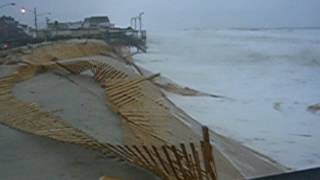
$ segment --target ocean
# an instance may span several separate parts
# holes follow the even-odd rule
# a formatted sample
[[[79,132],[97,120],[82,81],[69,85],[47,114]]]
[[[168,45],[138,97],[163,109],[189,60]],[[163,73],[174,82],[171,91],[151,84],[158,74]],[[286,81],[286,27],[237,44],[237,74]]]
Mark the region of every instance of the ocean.
[[[287,29],[196,29],[165,32],[156,32],[148,34],[148,44],[149,48],[147,54],[141,54],[134,56],[137,64],[154,72],[158,72],[181,85],[196,89],[204,92],[229,97],[221,99],[208,97],[188,97],[167,93],[171,100],[195,119],[215,131],[221,134],[236,140],[249,147],[289,167],[296,169],[320,166],[320,112],[309,111],[307,107],[320,103],[320,29],[313,28],[307,29],[285,28]]]

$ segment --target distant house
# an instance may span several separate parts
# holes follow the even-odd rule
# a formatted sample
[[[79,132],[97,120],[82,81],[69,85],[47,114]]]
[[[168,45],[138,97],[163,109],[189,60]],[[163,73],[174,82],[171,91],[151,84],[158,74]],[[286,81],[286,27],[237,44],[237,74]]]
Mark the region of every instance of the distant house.
[[[14,40],[16,41],[20,39],[25,39],[29,38],[26,32],[25,31],[28,27],[28,26],[21,24],[18,23],[20,22],[15,21],[15,19],[11,17],[3,16],[1,17],[0,18],[0,41],[10,41]]]
[[[30,26],[22,24],[19,24],[18,27],[19,28],[23,30],[27,35],[32,36],[33,36],[32,29]]]
[[[11,17],[3,16],[1,17],[0,18],[0,49],[4,49],[27,43],[31,38],[25,31],[28,27],[25,25],[19,24],[19,22],[15,21],[15,19]]]
[[[110,23],[110,21],[108,17],[109,16],[92,16],[94,17],[85,18],[83,25],[83,28],[109,28],[114,27],[114,25]]]
[[[68,28],[71,29],[78,29],[82,28],[83,22],[81,21],[75,21],[77,22],[73,22],[67,23]]]
[[[97,16],[93,17],[89,17],[84,19],[84,21],[68,22],[60,22],[56,21],[48,23],[48,28],[47,33],[48,37],[71,37],[75,38],[86,37],[102,37],[107,30],[114,26],[114,25],[110,23],[108,16]]]
[[[89,17],[84,19],[84,21],[68,22],[59,22],[57,21],[48,23],[48,29],[51,30],[68,30],[87,29],[103,29],[110,28],[114,27],[114,24],[111,24],[109,19],[108,16],[95,16],[93,17]]]
[[[68,29],[70,30],[74,29],[78,29],[82,28],[83,23],[82,21],[70,22],[62,22],[54,21],[56,22],[48,23],[48,29],[53,30],[64,30]]]
[[[1,26],[2,24],[11,25],[15,25],[20,24],[16,21],[15,20],[15,19],[9,16],[2,16],[0,19]]]

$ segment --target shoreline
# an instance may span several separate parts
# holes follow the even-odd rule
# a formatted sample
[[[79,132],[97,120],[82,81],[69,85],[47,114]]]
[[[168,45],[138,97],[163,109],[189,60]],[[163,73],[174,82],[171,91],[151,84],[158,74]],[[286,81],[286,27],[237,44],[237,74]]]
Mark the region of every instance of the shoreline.
[[[232,179],[231,177],[235,177],[239,178],[239,175],[237,171],[240,171],[240,176],[251,177],[284,172],[283,167],[280,167],[259,154],[223,136],[217,134],[212,131],[213,135],[213,142],[215,146],[215,150],[214,155],[217,160],[217,165],[219,176]],[[193,119],[173,103],[158,89],[156,89],[152,82],[144,82],[142,87],[146,93],[150,93],[150,98],[155,98],[160,97],[164,98],[162,104],[169,108],[169,111],[159,111],[162,113],[167,113],[171,117],[171,121],[166,121],[167,125],[158,129],[153,129],[167,140],[171,144],[173,144],[185,141],[189,141],[192,139],[197,140],[201,139],[199,128],[201,127],[200,123]],[[35,53],[39,53],[38,60],[28,56],[25,60],[30,62],[50,64],[50,59],[52,59],[53,55],[49,47],[48,51],[40,51]],[[99,59],[107,63],[111,62],[109,57],[101,56],[95,56],[100,53],[94,53],[90,56],[86,53],[77,61],[84,59]],[[123,62],[114,62],[112,66],[121,70],[134,76],[134,71],[130,72],[130,70],[123,66],[124,66]],[[66,54],[67,57],[58,57],[59,61],[61,60],[73,58],[73,54]],[[130,137],[126,143],[132,143],[136,141]],[[152,124],[156,125],[159,122],[150,120]],[[126,128],[125,128],[129,135],[133,133]],[[148,140],[144,139],[143,141],[152,142],[155,140]],[[180,130],[180,133],[176,132],[176,128]],[[185,124],[185,122],[189,123],[191,127]],[[45,52],[50,52],[49,56]],[[74,48],[72,44],[70,47]],[[49,60],[47,63],[45,59]],[[44,55],[40,54],[44,52]],[[163,115],[161,113],[159,117]],[[232,161],[231,165],[229,161]],[[88,51],[83,49],[81,50]]]

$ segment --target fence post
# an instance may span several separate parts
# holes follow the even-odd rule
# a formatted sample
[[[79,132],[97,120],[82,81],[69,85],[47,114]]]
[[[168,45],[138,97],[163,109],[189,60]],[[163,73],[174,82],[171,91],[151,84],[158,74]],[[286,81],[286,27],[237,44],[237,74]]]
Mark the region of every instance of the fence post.
[[[203,155],[203,159],[206,171],[207,178],[209,179],[209,175],[212,179],[212,180],[216,180],[217,179],[216,175],[215,164],[212,150],[213,150],[210,142],[210,138],[209,131],[208,127],[204,126],[202,127],[203,139],[203,140],[201,144],[202,151]]]

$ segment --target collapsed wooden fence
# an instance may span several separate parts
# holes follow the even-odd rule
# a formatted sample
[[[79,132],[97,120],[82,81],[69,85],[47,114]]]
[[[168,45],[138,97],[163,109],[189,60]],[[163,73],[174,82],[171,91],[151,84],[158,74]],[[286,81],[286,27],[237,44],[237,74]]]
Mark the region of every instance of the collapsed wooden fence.
[[[130,146],[116,146],[109,144],[109,147],[121,157],[133,163],[150,170],[162,177],[173,177],[177,179],[197,180],[208,179],[216,180],[216,174],[213,155],[212,154],[212,147],[210,143],[208,128],[203,127],[203,140],[199,143],[181,144],[177,146],[173,145],[157,145],[149,146],[144,145],[140,146],[134,145],[130,148]],[[59,65],[73,74],[78,74],[88,69],[92,71],[96,80],[106,89],[106,93],[108,100],[113,106],[114,111],[118,112],[136,132],[144,132],[143,136],[151,136],[158,140],[163,144],[167,142],[155,132],[152,131],[152,126],[150,123],[150,119],[146,115],[146,110],[155,103],[159,107],[167,109],[166,105],[160,101],[155,101],[151,98],[143,99],[144,104],[150,100],[148,107],[142,107],[138,113],[137,111],[131,112],[138,106],[142,106],[138,103],[144,95],[141,85],[142,82],[153,79],[155,77],[159,76],[159,74],[155,74],[148,77],[142,77],[134,79],[128,79],[128,75],[105,63],[93,62],[86,62],[89,64],[75,64],[68,66]]]
[[[156,174],[164,179],[191,180],[205,180],[203,179],[213,180],[217,179],[217,174],[214,159],[212,146],[210,142],[208,127],[203,127],[203,139],[199,142],[182,143],[178,144],[167,143],[163,140],[158,141],[158,143],[141,143],[134,145],[125,145],[107,144],[101,143],[80,130],[76,129],[67,123],[62,119],[48,112],[42,111],[39,106],[32,103],[26,103],[18,100],[12,95],[12,90],[16,82],[30,78],[40,71],[43,71],[43,67],[30,65],[19,68],[17,72],[7,77],[0,78],[0,123],[33,134],[46,137],[67,143],[78,144],[90,149],[96,150],[106,154],[113,154],[118,158],[139,166]],[[117,71],[113,68],[109,66],[101,67],[104,65],[100,64],[89,64],[90,67],[94,66],[94,78],[103,84],[105,84],[110,96],[108,96],[114,104],[115,107],[124,118],[130,123],[138,121],[134,116],[130,116],[128,112],[128,108],[122,108],[126,105],[132,105],[132,102],[137,101],[139,82],[143,81],[152,77],[130,80],[127,79],[127,75]],[[145,131],[143,135],[157,136],[152,131],[152,127],[144,127],[149,122],[143,118],[139,120],[144,121],[145,125],[139,124],[132,125],[136,132]],[[66,66],[62,64],[57,63],[55,64],[74,73],[78,73],[88,68],[88,64]],[[157,101],[156,103],[165,109],[165,105]],[[108,77],[109,81],[105,81],[105,77]],[[112,93],[114,89],[117,89],[116,93]]]
[[[207,127],[203,127],[203,135],[204,139],[198,144],[196,143],[192,143],[186,144],[182,143],[178,145],[147,146],[147,145],[138,146],[116,145],[108,144],[108,145],[112,151],[122,158],[132,163],[140,166],[144,168],[153,172],[164,179],[191,180],[217,180],[217,175],[213,153],[212,149],[212,145],[210,143],[209,135]]]

